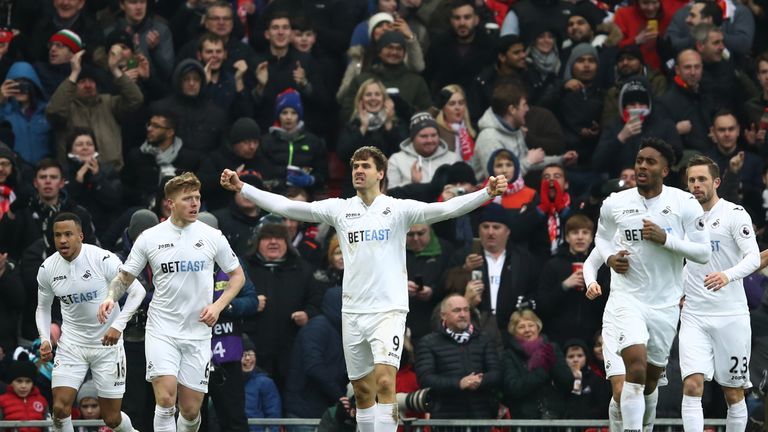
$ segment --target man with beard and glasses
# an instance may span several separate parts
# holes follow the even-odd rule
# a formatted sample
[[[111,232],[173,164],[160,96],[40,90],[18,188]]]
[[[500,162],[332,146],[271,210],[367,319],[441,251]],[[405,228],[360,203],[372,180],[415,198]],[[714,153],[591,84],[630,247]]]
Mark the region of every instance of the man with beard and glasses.
[[[751,387],[748,370],[751,350],[750,316],[742,279],[757,270],[760,264],[760,254],[751,218],[744,208],[718,197],[717,190],[720,183],[719,169],[715,162],[704,156],[697,156],[689,161],[687,171],[688,189],[703,207],[711,239],[711,260],[704,265],[689,261],[685,267],[685,300],[681,315],[680,338],[680,364],[683,381],[682,418],[685,432],[703,430],[704,418],[701,401],[705,381],[715,380],[722,388],[728,406],[726,430],[744,431],[747,424],[747,408],[744,398],[744,390]]]
[[[652,431],[658,397],[657,384],[666,365],[677,328],[680,300],[683,295],[683,261],[702,263],[708,262],[711,254],[709,233],[702,208],[692,195],[675,188],[664,186],[663,181],[676,161],[672,147],[662,140],[650,138],[642,142],[635,161],[637,187],[613,194],[603,202],[595,242],[600,254],[611,269],[611,291],[604,314],[614,317],[616,344],[626,367],[626,379],[621,392],[620,404],[624,431],[640,431],[647,427]]]

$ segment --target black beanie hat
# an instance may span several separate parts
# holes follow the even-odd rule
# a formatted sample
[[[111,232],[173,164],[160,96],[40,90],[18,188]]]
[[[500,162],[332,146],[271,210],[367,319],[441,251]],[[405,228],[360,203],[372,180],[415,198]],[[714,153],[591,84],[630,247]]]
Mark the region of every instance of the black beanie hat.
[[[231,145],[234,145],[241,142],[249,140],[260,140],[261,136],[261,130],[257,122],[251,118],[243,117],[234,122],[230,130],[229,137],[229,141]]]
[[[27,360],[17,360],[12,362],[9,368],[9,381],[11,382],[18,378],[28,378],[34,381],[37,374],[37,370],[35,364]]]

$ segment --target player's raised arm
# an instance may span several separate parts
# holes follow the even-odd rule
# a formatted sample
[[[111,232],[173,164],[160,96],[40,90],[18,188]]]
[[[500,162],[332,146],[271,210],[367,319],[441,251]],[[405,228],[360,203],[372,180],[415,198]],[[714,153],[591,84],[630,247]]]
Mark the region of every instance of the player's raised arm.
[[[502,194],[507,188],[507,182],[505,176],[501,175],[496,177],[490,177],[487,186],[482,189],[469,194],[455,197],[447,201],[426,204],[423,208],[423,223],[431,224],[463,215],[475,209],[484,203],[489,199]],[[421,223],[419,220],[413,223]]]
[[[322,222],[313,216],[310,203],[290,200],[284,196],[261,190],[243,182],[235,171],[226,169],[221,173],[220,184],[227,190],[242,194],[247,199],[253,202],[263,209],[290,219],[306,222]]]

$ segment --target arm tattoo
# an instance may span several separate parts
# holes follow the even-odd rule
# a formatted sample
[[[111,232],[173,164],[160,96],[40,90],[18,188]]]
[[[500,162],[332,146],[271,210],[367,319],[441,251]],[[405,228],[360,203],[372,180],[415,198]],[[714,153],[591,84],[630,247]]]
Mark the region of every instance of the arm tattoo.
[[[128,274],[121,270],[116,276],[109,284],[108,291],[108,298],[110,298],[114,301],[117,302],[123,295],[128,289],[130,283],[125,280],[130,278]]]

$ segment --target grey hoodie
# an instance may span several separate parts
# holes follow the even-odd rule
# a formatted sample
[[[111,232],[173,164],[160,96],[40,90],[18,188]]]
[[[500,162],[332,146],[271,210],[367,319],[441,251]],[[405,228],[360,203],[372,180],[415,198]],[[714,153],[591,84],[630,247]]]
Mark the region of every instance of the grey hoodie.
[[[452,164],[461,160],[457,153],[449,151],[447,144],[441,139],[437,148],[433,154],[427,157],[418,155],[414,149],[412,141],[409,137],[400,143],[400,151],[393,154],[389,159],[387,176],[389,188],[397,187],[411,183],[411,168],[416,161],[420,159],[422,166],[422,178],[421,183],[429,183],[438,167],[447,164]]]

